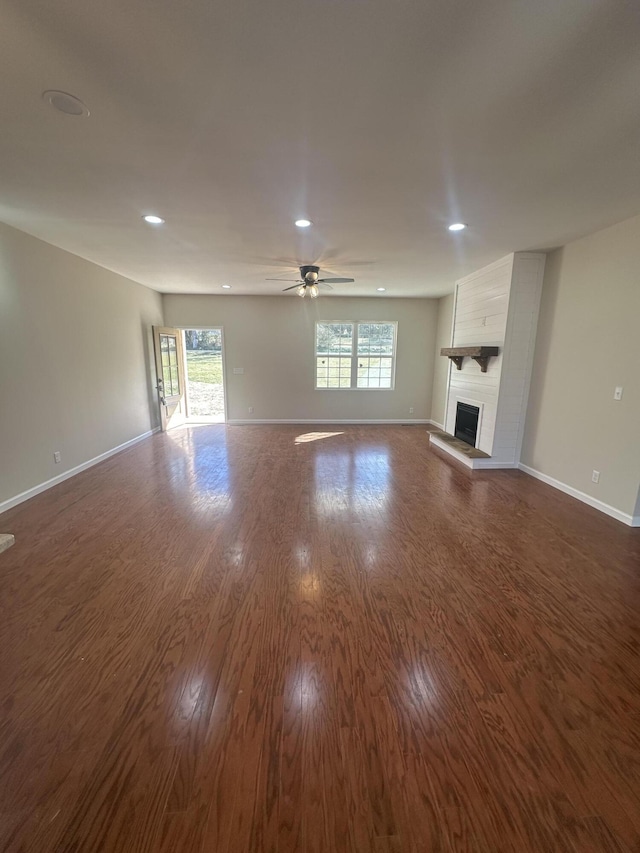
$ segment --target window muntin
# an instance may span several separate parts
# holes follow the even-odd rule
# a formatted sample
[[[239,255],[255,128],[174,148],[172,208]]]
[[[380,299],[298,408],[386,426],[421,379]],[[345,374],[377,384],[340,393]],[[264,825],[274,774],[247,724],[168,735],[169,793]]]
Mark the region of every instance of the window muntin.
[[[341,323],[316,323],[316,389],[366,389],[391,390],[394,384],[397,326],[396,322],[341,322]]]
[[[167,397],[175,396],[181,394],[177,358],[177,345],[175,336],[166,334],[160,334],[160,344],[162,360],[162,367],[164,395]]]

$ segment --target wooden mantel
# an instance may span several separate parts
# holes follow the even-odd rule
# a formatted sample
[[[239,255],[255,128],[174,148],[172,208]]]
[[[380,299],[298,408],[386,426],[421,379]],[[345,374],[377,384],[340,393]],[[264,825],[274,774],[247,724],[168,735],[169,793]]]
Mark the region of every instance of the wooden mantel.
[[[458,347],[442,348],[440,354],[449,358],[455,363],[458,370],[461,370],[464,357],[468,356],[475,360],[480,366],[482,373],[486,373],[489,358],[499,354],[499,348],[495,346],[469,346],[465,347]]]

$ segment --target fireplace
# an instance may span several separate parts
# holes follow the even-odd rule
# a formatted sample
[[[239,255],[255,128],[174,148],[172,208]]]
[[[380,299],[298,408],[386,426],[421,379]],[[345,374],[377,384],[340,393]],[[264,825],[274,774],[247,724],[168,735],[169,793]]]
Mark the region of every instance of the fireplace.
[[[478,406],[474,406],[466,403],[458,402],[457,404],[455,428],[455,436],[464,441],[475,448],[478,428],[479,414],[480,410]]]

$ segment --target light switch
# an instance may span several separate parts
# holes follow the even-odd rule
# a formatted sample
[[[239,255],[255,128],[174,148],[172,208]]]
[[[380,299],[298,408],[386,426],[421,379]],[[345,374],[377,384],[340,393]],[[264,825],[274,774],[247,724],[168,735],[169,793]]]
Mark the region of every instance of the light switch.
[[[619,386],[615,388],[614,396],[614,400],[618,401],[622,399],[623,391],[623,386]]]
[[[243,374],[244,372],[244,368],[238,367],[234,367],[233,369],[233,373],[236,374]]]

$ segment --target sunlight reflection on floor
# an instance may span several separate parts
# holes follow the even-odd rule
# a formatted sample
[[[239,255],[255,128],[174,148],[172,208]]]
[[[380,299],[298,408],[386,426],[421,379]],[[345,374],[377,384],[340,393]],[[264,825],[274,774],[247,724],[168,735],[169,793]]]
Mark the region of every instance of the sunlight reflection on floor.
[[[295,444],[300,444],[336,436],[342,435],[342,432],[309,432],[311,433],[301,434],[295,438]]]

